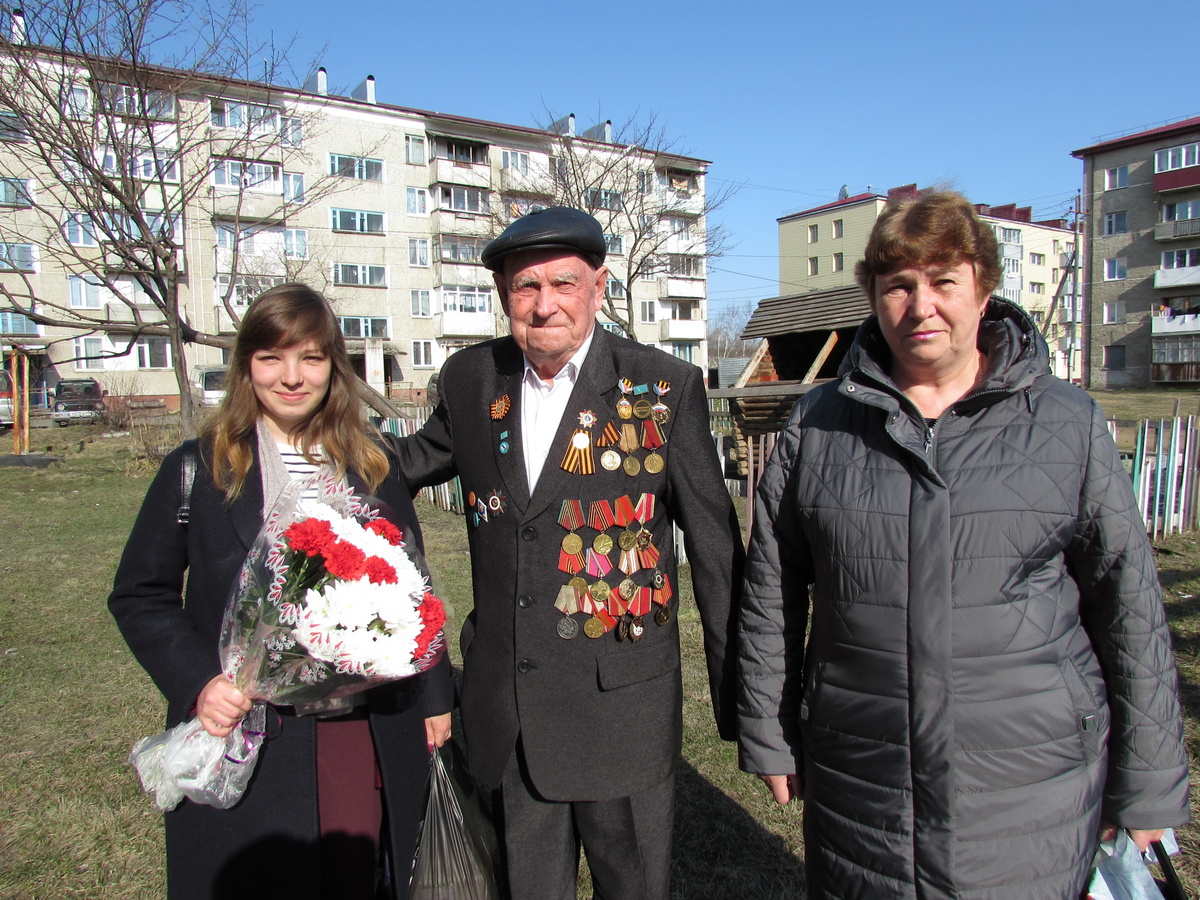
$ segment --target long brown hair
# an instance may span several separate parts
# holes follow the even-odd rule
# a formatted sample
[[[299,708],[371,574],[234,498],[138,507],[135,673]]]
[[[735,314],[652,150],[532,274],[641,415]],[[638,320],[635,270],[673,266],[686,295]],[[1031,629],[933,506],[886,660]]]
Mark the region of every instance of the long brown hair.
[[[328,394],[310,417],[292,432],[305,458],[315,463],[311,448],[320,444],[322,457],[330,462],[341,477],[349,467],[362,477],[373,492],[383,480],[389,469],[388,457],[370,434],[363,408],[355,389],[356,379],[336,317],[326,298],[305,284],[285,283],[266,290],[251,303],[239,327],[225,382],[225,395],[215,414],[204,423],[202,444],[211,454],[211,466],[216,483],[231,501],[240,494],[253,461],[257,424],[263,412],[251,382],[250,365],[254,352],[276,348],[286,349],[310,340],[332,362]]]

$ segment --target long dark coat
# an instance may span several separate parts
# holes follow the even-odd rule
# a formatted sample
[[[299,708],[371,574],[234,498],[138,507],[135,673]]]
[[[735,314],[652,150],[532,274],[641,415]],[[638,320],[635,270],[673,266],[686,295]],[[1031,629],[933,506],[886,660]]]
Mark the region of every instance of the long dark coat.
[[[743,557],[737,524],[712,440],[701,371],[695,366],[597,328],[532,498],[528,492],[521,427],[523,355],[511,337],[483,343],[453,354],[441,372],[439,407],[420,433],[397,441],[403,471],[413,487],[439,483],[457,474],[465,492],[485,501],[495,493],[504,497],[504,510],[478,522],[468,513],[475,605],[463,628],[464,685],[461,701],[469,767],[486,787],[497,787],[519,732],[533,783],[546,799],[561,801],[606,800],[631,794],[670,775],[681,748],[681,679],[677,608],[679,597],[671,525],[683,528],[703,628],[710,684],[718,724],[732,738],[732,683],[725,671]],[[560,638],[555,600],[571,576],[558,568],[561,545],[568,532],[558,521],[564,499],[580,500],[585,517],[592,501],[630,497],[635,505],[643,492],[656,497],[654,516],[646,524],[661,555],[658,567],[674,587],[670,620],[662,626],[646,615],[644,635],[639,642],[618,641],[613,631],[598,638]],[[636,386],[667,382],[664,469],[655,475],[643,467],[636,477],[603,468],[596,448],[593,474],[571,474],[559,466],[582,414],[591,411],[597,422],[586,429],[596,442],[608,422],[620,423],[616,410],[622,377]],[[623,528],[605,529],[614,542],[607,581],[614,588],[623,579],[616,540]],[[585,525],[576,531],[590,548],[598,531]],[[632,577],[638,585],[648,585],[654,572],[644,568]],[[639,448],[633,455],[644,462],[649,451]]]
[[[1187,822],[1187,770],[1173,656],[1152,554],[1130,485],[1098,407],[1087,395],[1048,373],[1046,344],[1021,309],[993,297],[979,337],[989,365],[983,381],[929,426],[886,375],[888,349],[873,317],[861,328],[838,381],[814,390],[796,405],[759,486],[744,598],[740,738],[744,766],[755,773],[805,773],[804,820],[810,898],[937,900],[1067,900],[1078,897],[1092,859],[1100,818],[1127,828],[1158,828]]]
[[[164,461],[145,498],[117,572],[109,606],[128,645],[168,701],[167,728],[186,719],[202,687],[221,671],[217,649],[222,616],[231,586],[262,525],[262,483],[257,454],[241,495],[230,504],[216,487],[207,465],[198,466],[191,501],[190,525],[179,526],[181,450],[175,450]],[[229,811],[186,801],[166,815],[168,890],[171,900],[246,897],[318,898],[320,894],[314,719],[294,716],[284,707],[280,716],[268,715],[272,735],[263,745],[255,773],[243,800]],[[448,657],[428,673],[368,692],[371,727],[383,783],[399,897],[405,897],[428,764],[423,718],[450,710],[453,694]],[[391,509],[388,515],[421,545],[419,526],[404,478],[394,469],[374,494]],[[367,493],[365,486],[352,472],[347,478],[358,492]],[[182,589],[187,571],[186,602]]]

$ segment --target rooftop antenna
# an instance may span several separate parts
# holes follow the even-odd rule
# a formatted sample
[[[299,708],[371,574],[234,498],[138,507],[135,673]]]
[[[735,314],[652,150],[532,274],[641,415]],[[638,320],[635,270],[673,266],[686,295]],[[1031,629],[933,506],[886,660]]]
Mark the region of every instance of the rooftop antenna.
[[[845,200],[849,198],[849,194],[848,185],[843,184],[840,189],[837,196],[837,200]]]

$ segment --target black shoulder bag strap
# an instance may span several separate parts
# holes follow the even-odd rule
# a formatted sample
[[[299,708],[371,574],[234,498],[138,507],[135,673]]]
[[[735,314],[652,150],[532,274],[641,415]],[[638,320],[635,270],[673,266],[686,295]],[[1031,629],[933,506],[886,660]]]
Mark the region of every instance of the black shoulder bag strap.
[[[188,442],[183,445],[180,475],[181,503],[177,513],[177,521],[180,525],[187,526],[190,520],[190,503],[197,467],[197,448],[195,442]]]

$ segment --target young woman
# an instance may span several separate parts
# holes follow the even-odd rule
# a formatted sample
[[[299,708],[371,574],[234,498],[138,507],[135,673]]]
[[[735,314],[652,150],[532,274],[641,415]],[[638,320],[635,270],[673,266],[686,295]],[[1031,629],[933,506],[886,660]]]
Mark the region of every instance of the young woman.
[[[168,455],[148,492],[119,566],[108,605],[131,649],[168,701],[168,728],[194,715],[211,735],[226,736],[252,704],[221,672],[217,640],[230,589],[267,513],[290,480],[304,480],[326,466],[362,494],[381,500],[386,515],[420,548],[420,530],[403,475],[370,432],[354,389],[355,378],[335,315],[322,295],[302,284],[284,284],[266,291],[252,303],[239,329],[226,383],[226,396],[200,437]],[[296,898],[374,898],[380,825],[385,821],[396,897],[406,896],[430,747],[447,739],[453,690],[448,657],[425,674],[359,694],[352,709],[322,719],[282,707],[268,716],[269,733],[247,792],[238,805],[227,811],[186,801],[165,816],[170,899],[269,896]],[[192,483],[189,524],[178,523],[185,482]],[[193,477],[184,473],[187,458],[196,459]]]

